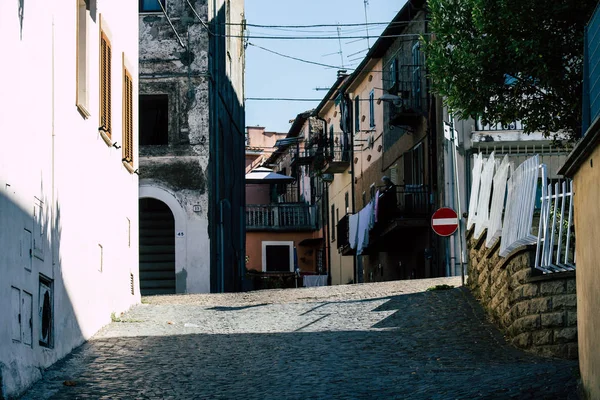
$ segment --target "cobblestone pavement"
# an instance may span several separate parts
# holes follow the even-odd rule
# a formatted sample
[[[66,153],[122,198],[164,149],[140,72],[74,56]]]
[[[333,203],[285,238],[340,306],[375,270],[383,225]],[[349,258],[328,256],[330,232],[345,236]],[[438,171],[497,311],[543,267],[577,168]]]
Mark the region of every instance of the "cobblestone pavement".
[[[522,352],[506,344],[501,334],[486,321],[481,309],[466,289],[424,291],[429,287],[440,284],[460,285],[460,279],[445,278],[319,288],[262,291],[236,294],[167,296],[148,298],[101,331],[91,340],[45,372],[44,378],[25,395],[24,399],[371,399],[576,399],[576,362],[543,358]]]

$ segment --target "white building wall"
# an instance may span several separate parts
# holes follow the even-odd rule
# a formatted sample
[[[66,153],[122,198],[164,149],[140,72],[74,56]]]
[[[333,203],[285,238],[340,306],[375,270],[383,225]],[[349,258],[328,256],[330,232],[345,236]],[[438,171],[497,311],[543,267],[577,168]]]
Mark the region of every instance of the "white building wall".
[[[76,1],[27,0],[20,15],[18,2],[0,1],[0,29],[5,54],[11,54],[0,66],[0,130],[3,140],[0,152],[0,349],[1,397],[17,395],[40,377],[40,370],[59,360],[109,322],[113,312],[118,314],[139,301],[138,278],[138,176],[129,172],[122,164],[122,149],[108,146],[99,135],[99,24],[109,28],[112,47],[112,108],[113,140],[121,146],[122,119],[123,53],[134,84],[134,159],[137,159],[137,96],[138,55],[137,2],[92,2],[92,19],[88,30],[89,118],[84,118],[76,109]],[[39,345],[41,318],[39,310],[39,275],[51,280],[53,286],[51,347]],[[26,335],[13,341],[13,328],[28,332],[28,321],[18,322],[18,314],[25,315],[22,304],[16,305],[11,302],[15,293],[32,300],[31,345]],[[34,207],[39,205],[43,202],[41,224],[34,220]],[[33,233],[36,246],[31,246],[26,229]],[[132,295],[130,283],[131,273],[134,279]],[[33,257],[29,257],[30,247],[34,247]]]

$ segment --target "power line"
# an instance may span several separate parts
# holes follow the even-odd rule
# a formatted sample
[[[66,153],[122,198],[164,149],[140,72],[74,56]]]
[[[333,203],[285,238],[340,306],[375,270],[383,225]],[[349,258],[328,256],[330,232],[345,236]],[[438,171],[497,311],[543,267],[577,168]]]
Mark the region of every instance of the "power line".
[[[280,53],[273,50],[268,49],[258,45],[256,45],[248,41],[248,45],[259,48],[260,49],[279,56],[297,61],[309,64],[331,68],[343,69],[342,67],[311,61],[307,60],[296,57],[291,56]]]
[[[283,40],[328,40],[351,39],[366,39],[373,38],[371,39],[388,38],[413,37],[418,37],[424,35],[431,35],[431,33],[416,33],[412,34],[383,35],[379,36],[368,36],[364,35],[358,36],[290,36],[268,36],[260,35],[262,36],[244,35],[217,35],[215,36],[226,37],[248,39],[260,39]]]
[[[400,21],[398,22],[372,22],[367,24],[363,23],[357,23],[335,24],[324,24],[302,25],[266,25],[246,23],[220,23],[220,25],[243,25],[251,27],[268,28],[296,28],[331,27],[362,27],[366,25],[406,25],[415,21]]]
[[[246,97],[245,100],[256,101],[282,101],[303,102],[319,102],[323,100],[321,99],[298,98],[286,98],[266,97]]]

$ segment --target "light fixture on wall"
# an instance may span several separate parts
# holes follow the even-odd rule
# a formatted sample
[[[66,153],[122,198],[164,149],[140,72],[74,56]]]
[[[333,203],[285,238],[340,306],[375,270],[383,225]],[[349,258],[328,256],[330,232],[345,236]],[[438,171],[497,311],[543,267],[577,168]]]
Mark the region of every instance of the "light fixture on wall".
[[[120,146],[118,146],[117,142],[114,142],[112,145],[112,147],[116,147],[114,148],[119,149],[122,147]]]
[[[136,170],[132,173],[139,175],[138,176],[140,175],[139,170],[140,169],[135,169]]]

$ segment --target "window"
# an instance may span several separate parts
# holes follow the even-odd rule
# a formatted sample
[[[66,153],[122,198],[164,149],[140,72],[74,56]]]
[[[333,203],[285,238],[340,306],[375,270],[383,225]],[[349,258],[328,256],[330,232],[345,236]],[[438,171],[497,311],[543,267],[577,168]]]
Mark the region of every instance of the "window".
[[[370,92],[369,98],[369,102],[370,122],[370,128],[374,128],[375,126],[375,112],[374,93],[374,89]]]
[[[100,51],[100,130],[106,137],[111,138],[112,132],[111,97],[111,87],[112,55],[111,44],[104,31],[101,30]]]
[[[397,83],[398,69],[398,60],[399,59],[395,58],[391,61],[390,65],[389,76],[389,86],[387,87],[392,88]]]
[[[44,203],[39,199],[35,196],[34,201],[33,219],[34,217],[33,226],[33,232],[32,255],[37,258],[43,261],[44,260],[45,240],[46,242],[45,233],[45,229],[46,221],[44,217]]]
[[[360,130],[360,100],[359,96],[356,96],[354,101],[355,103],[355,115],[354,117],[355,121],[354,126],[355,124],[355,133],[358,133]]]
[[[418,42],[412,47],[413,67],[413,73],[412,82],[413,88],[412,88],[414,99],[414,106],[418,108],[421,104],[421,88],[420,57],[420,45]]]
[[[349,194],[347,191],[345,194],[345,213],[348,214],[349,214],[350,211],[349,206]]]
[[[404,159],[404,184],[409,185],[420,185],[424,184],[424,147],[422,143],[419,144],[409,151],[404,153],[403,157]]]
[[[52,347],[52,341],[53,337],[52,333],[53,317],[53,300],[52,281],[40,275],[39,280],[39,295],[38,300],[39,324],[39,345],[45,347]]]
[[[162,8],[160,7],[166,8],[166,0],[139,0],[139,11],[140,13],[147,12],[162,12]]]
[[[331,205],[331,240],[333,243],[336,239],[335,235],[337,222],[335,218],[335,205]]]
[[[89,107],[89,80],[88,29],[89,11],[84,0],[78,0],[77,11],[76,55],[77,64],[76,69],[76,106],[85,119],[90,116]]]
[[[123,69],[123,135],[122,139],[123,157],[123,162],[130,166],[129,171],[133,172],[133,94],[133,79],[124,64]]]
[[[140,145],[164,145],[168,144],[168,95],[141,95],[139,98],[139,119]]]
[[[262,241],[262,270],[268,272],[293,272],[294,268],[293,249],[293,241]]]

